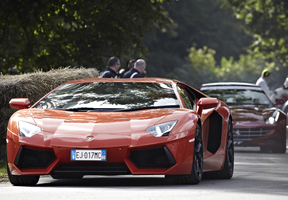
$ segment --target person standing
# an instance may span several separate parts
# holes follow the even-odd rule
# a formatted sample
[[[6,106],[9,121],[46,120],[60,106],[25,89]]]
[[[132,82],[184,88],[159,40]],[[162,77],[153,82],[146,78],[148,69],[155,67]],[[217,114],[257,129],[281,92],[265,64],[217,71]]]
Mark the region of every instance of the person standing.
[[[271,74],[269,70],[265,69],[262,72],[261,77],[257,80],[256,85],[260,86],[264,92],[265,92],[268,97],[270,97],[270,93],[269,88],[267,84],[268,78],[269,80],[270,74]]]
[[[276,102],[277,97],[278,98],[281,98],[285,100],[286,101],[288,101],[288,77],[286,77],[285,82],[284,80],[283,86],[275,89],[271,95],[271,98],[272,102]]]
[[[130,70],[130,69],[134,68],[134,63],[135,65],[136,60],[132,59],[130,60],[129,60],[125,69],[126,70],[122,69],[125,71],[121,72],[120,73],[120,78],[123,78],[124,74]]]
[[[117,72],[120,66],[120,59],[114,56],[112,57],[108,60],[108,65],[107,67],[101,76],[101,78],[117,78],[118,73]]]
[[[146,63],[143,59],[139,59],[135,62],[134,66],[135,67],[129,70],[129,71],[124,74],[123,78],[143,78],[145,77],[141,74],[143,74],[146,68]]]

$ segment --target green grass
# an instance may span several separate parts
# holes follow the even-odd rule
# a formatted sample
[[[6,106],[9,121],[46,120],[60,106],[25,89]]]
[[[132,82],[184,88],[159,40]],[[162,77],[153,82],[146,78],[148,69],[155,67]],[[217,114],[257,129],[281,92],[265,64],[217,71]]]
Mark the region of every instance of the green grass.
[[[9,180],[8,179],[7,175],[7,171],[6,167],[7,163],[6,159],[2,159],[1,161],[0,159],[0,182],[5,181]]]

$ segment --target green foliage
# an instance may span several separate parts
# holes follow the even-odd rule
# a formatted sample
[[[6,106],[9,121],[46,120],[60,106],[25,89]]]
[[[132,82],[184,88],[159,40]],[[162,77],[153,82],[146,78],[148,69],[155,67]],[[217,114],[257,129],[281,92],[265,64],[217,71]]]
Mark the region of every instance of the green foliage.
[[[190,63],[185,65],[180,68],[175,69],[173,72],[168,75],[171,78],[181,80],[186,83],[196,88],[200,87],[202,83],[208,82],[212,82],[216,81],[216,78],[214,74],[214,71],[216,67],[216,62],[214,57],[215,53],[215,51],[211,49],[210,49],[205,46],[202,50],[201,48],[197,50],[195,46],[189,49],[189,54],[186,60]]]
[[[194,87],[199,88],[202,83],[221,81],[237,81],[255,83],[260,76],[263,69],[268,67],[273,72],[268,84],[272,90],[282,85],[287,73],[282,67],[280,62],[273,63],[265,61],[266,57],[256,52],[261,50],[259,46],[255,46],[254,52],[257,53],[247,55],[251,50],[248,53],[245,48],[252,44],[253,38],[243,31],[243,27],[247,25],[245,21],[238,20],[234,17],[231,9],[220,9],[222,1],[216,0],[188,0],[186,1],[171,2],[170,6],[163,5],[169,15],[173,21],[169,28],[165,29],[165,33],[162,29],[152,33],[146,34],[145,41],[150,53],[147,57],[147,68],[148,76],[159,76],[178,79],[189,84]],[[240,15],[247,16],[247,22],[255,20],[250,16],[248,11],[254,7],[253,2],[258,2],[257,9],[259,10],[264,9],[260,3],[265,1],[256,1],[251,0],[250,4],[245,1],[232,0],[229,2],[237,2],[243,6],[241,10],[237,10]],[[254,28],[260,31],[262,27],[266,27],[273,26],[272,21],[264,21],[260,25],[255,22],[249,27]],[[279,44],[284,45],[286,40],[282,38],[278,41],[273,39],[264,40],[266,45],[275,45]],[[278,5],[278,1],[268,1],[269,6],[273,2]],[[276,56],[272,50],[268,56]],[[285,48],[281,48],[282,53],[286,51]],[[196,45],[204,48],[196,49]],[[271,11],[266,4],[265,8]]]
[[[6,168],[7,162],[5,158],[4,158],[0,160],[0,181],[1,183],[1,178],[5,175],[7,174],[7,169]]]
[[[250,55],[240,55],[240,59],[237,61],[232,58],[231,56],[229,60],[223,57],[221,61],[221,67],[215,68],[214,72],[216,75],[218,80],[225,81],[229,81],[246,82],[255,83],[256,81],[259,77],[262,71],[265,66],[264,60],[261,57],[255,58]]]
[[[131,54],[141,56],[148,52],[142,41],[144,36],[143,32],[148,31],[157,25],[161,27],[165,24],[169,23],[169,19],[163,14],[163,10],[160,4],[163,0],[146,1],[130,0],[107,0],[103,1],[91,0],[43,0],[39,1],[31,0],[1,0],[0,5],[0,67],[2,72],[6,74],[9,67],[15,66],[22,72],[29,72],[41,68],[45,71],[55,67],[77,66],[92,67],[96,66],[100,70],[104,69],[109,57],[113,55],[120,57]]]
[[[286,66],[288,62],[288,42],[287,38],[288,22],[288,1],[286,0],[230,0],[223,0],[223,7],[228,8],[232,8],[236,17],[245,21],[245,28],[249,33],[253,35],[255,39],[253,43],[250,47],[251,53],[256,54],[260,54],[264,56],[264,58],[270,62],[275,61],[275,58],[279,60],[282,64],[282,65]]]
[[[0,159],[0,182],[7,181],[8,181],[7,166],[7,162],[6,158],[1,159],[1,156]]]
[[[265,66],[265,62],[263,58],[259,57],[256,58],[250,55],[240,55],[240,59],[238,61],[233,59],[233,56],[227,59],[223,56],[220,65],[217,65],[214,57],[215,53],[215,50],[207,48],[205,45],[203,48],[199,48],[198,50],[194,47],[190,48],[188,57],[187,58],[189,64],[181,68],[174,70],[168,77],[176,79],[181,79],[183,82],[187,83],[196,88],[200,88],[203,83],[216,82],[247,82],[254,83],[256,82]]]
[[[189,64],[185,58],[187,55],[187,49],[189,49],[195,44],[199,47],[207,46],[207,48],[213,49],[217,52],[214,54],[215,60],[219,65],[223,56],[227,58],[231,57],[231,56],[238,60],[240,54],[247,54],[247,52],[244,48],[250,45],[252,41],[252,37],[246,34],[242,28],[243,24],[244,23],[232,17],[233,11],[226,9],[220,9],[222,0],[185,0],[181,1],[171,1],[169,6],[165,4],[163,6],[167,12],[167,15],[173,20],[170,26],[158,30],[153,32],[146,33],[144,40],[150,54],[144,58],[147,60],[147,76],[154,76],[167,77],[168,74],[179,68],[185,69],[185,65]],[[182,80],[182,76],[180,76],[180,80]]]
[[[202,50],[201,48],[197,50],[195,49],[197,48],[193,47],[189,50],[188,60],[190,64],[190,69],[192,77],[191,77],[193,81],[193,86],[199,88],[203,82],[203,81],[207,82],[211,82],[215,81],[215,77],[213,72],[216,67],[216,62],[214,56],[216,52],[215,51],[204,46]]]

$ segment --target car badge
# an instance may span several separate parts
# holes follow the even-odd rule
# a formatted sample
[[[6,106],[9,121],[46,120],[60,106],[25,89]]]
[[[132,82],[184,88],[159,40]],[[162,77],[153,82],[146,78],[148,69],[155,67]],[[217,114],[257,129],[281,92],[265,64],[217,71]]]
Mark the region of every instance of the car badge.
[[[92,136],[88,136],[87,139],[89,141],[91,141],[95,138]]]
[[[239,128],[236,132],[236,136],[237,134],[239,137],[240,133]]]

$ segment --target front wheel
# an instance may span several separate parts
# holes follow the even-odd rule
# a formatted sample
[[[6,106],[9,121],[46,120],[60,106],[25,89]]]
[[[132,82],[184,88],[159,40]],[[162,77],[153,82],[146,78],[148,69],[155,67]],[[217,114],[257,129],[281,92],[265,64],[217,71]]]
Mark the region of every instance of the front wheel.
[[[16,186],[33,186],[37,184],[39,180],[40,176],[38,175],[12,175],[8,166],[7,164],[7,170],[8,176],[10,183]]]
[[[280,145],[276,147],[274,147],[272,151],[274,152],[272,153],[286,153],[286,144],[284,145]]]
[[[224,165],[223,170],[219,172],[218,178],[223,179],[231,179],[233,175],[234,169],[234,147],[233,136],[232,123],[229,119],[227,133],[227,137],[226,152],[226,153]]]
[[[173,179],[174,183],[179,184],[197,184],[201,181],[203,172],[203,144],[202,139],[201,130],[199,125],[197,125],[195,134],[194,149],[193,158],[193,162],[192,167],[191,174],[187,175],[183,175],[175,176]]]

